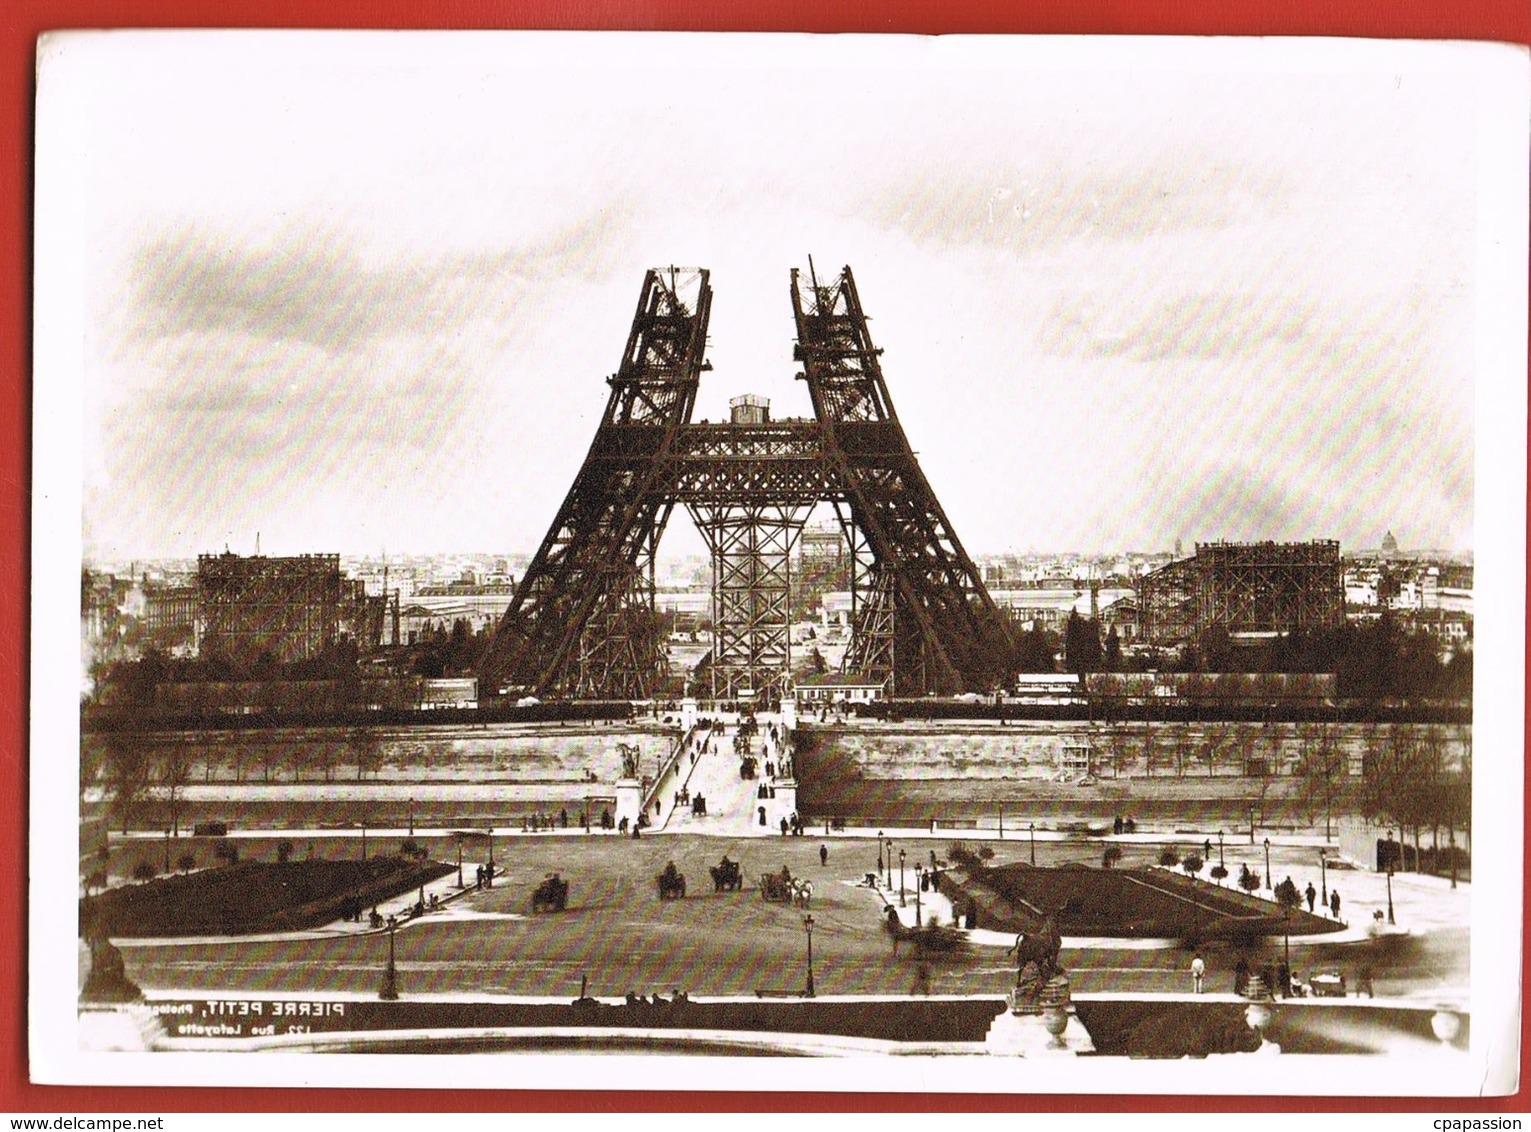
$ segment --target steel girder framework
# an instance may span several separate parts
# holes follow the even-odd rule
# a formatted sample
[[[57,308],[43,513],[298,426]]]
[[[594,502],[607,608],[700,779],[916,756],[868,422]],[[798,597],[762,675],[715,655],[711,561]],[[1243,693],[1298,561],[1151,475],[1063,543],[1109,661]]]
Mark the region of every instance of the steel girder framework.
[[[813,286],[805,308],[796,271],[792,272],[801,359],[818,419],[739,424],[691,424],[711,301],[707,272],[650,271],[607,409],[584,465],[487,649],[479,670],[486,688],[510,686],[545,696],[643,698],[658,690],[667,671],[653,605],[653,556],[673,506],[686,505],[708,542],[713,556],[715,644],[709,667],[714,696],[732,699],[748,687],[763,696],[783,691],[789,667],[790,556],[810,507],[822,501],[834,505],[852,548],[857,634],[846,666],[905,695],[992,687],[1011,662],[1006,625],[931,492],[891,407],[848,267],[831,287]]]
[[[761,702],[773,701],[788,691],[791,661],[790,618],[792,587],[792,557],[811,506],[803,505],[764,506],[728,504],[714,507],[692,507],[693,516],[709,545],[713,563],[714,644],[707,662],[711,696],[718,700],[757,699]]]
[[[680,429],[689,421],[701,372],[712,298],[707,270],[647,271],[631,332],[593,443],[559,512],[523,578],[479,665],[491,688],[506,679],[532,691],[579,697],[643,698],[668,675],[662,632],[654,611],[654,554],[674,504],[662,479]]]
[[[1171,563],[1143,578],[1140,603],[1145,638],[1157,644],[1192,640],[1214,625],[1232,634],[1287,633],[1333,627],[1344,620],[1343,568],[1338,541],[1322,540],[1302,543],[1219,543],[1199,544],[1194,558]]]
[[[1005,681],[1012,662],[1012,642],[1005,618],[992,600],[922,472],[891,402],[849,266],[833,282],[821,285],[811,269],[807,281],[793,270],[791,294],[798,334],[797,353],[823,435],[825,456],[844,492],[841,521],[861,534],[852,542],[858,593],[871,598],[856,614],[857,627],[846,669],[888,681],[892,694],[911,695],[992,689]],[[891,617],[891,635],[873,630]]]

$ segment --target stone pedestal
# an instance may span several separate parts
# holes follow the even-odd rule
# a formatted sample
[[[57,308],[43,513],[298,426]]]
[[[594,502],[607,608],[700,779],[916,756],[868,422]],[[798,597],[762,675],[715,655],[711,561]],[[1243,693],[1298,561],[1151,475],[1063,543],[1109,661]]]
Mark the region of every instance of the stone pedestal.
[[[986,1049],[993,1055],[1031,1057],[1068,1056],[1094,1052],[1093,1041],[1075,1015],[1070,998],[1069,981],[1066,976],[1056,975],[1048,981],[1037,1001],[1019,1000],[1013,990],[1008,998],[1008,1009],[995,1020],[986,1037]]]
[[[797,810],[796,794],[797,790],[795,779],[785,779],[779,778],[772,782],[768,780],[760,780],[775,791],[775,798],[756,799],[755,806],[765,806],[768,827],[779,833],[781,820],[785,818],[790,823],[791,817]]]
[[[614,820],[619,826],[625,817],[630,829],[637,821],[643,809],[642,790],[641,782],[634,778],[622,778],[615,783],[615,807]]]
[[[684,733],[688,733],[695,727],[698,717],[698,701],[693,697],[687,697],[680,700],[681,720],[681,725]]]
[[[796,730],[797,721],[795,699],[789,697],[780,700],[779,705],[780,726],[788,734]]]
[[[78,1012],[77,1046],[83,1051],[96,1052],[149,1052],[157,1049],[168,1035],[163,1021],[146,1006],[140,1004],[116,1006],[84,1005]]]
[[[1008,1009],[995,1019],[985,1039],[986,1053],[997,1056],[1041,1058],[1056,1057],[1071,1057],[1094,1052],[1093,1041],[1075,1016],[1071,1005],[1048,1008],[1033,1008],[1019,1012]]]
[[[1253,1052],[1269,1056],[1281,1053],[1279,1045],[1264,1036],[1274,1016],[1274,1003],[1269,990],[1259,974],[1251,974],[1246,985],[1245,997],[1250,1001],[1244,1012],[1246,1024],[1259,1036],[1261,1045]]]
[[[1432,1031],[1438,1040],[1448,1046],[1455,1042],[1461,1031],[1461,1017],[1448,1007],[1441,1007],[1432,1015],[1431,1022]]]

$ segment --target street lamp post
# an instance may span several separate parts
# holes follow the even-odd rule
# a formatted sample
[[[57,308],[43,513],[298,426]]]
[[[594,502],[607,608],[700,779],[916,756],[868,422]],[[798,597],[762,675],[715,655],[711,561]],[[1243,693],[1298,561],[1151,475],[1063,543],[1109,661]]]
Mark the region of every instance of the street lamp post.
[[[1318,851],[1321,869],[1321,896],[1323,904],[1327,907],[1328,903],[1328,899],[1326,873],[1326,852],[1324,847],[1320,847]]]
[[[814,921],[812,916],[809,914],[804,916],[804,925],[807,938],[807,967],[805,997],[811,998],[815,996],[815,989],[813,971],[812,944],[812,932]]]
[[[1226,870],[1226,866],[1224,854],[1224,831],[1220,828],[1218,845],[1219,851],[1219,865]]]
[[[999,810],[998,833],[998,838],[1002,841],[1004,836],[1003,813],[1003,807],[1001,806]]]
[[[495,870],[494,865],[493,842],[493,828],[492,825],[487,828],[488,846],[488,860],[486,874],[486,887],[492,888]]]
[[[361,848],[363,861],[367,860],[367,822],[364,818],[361,823]]]
[[[1388,922],[1391,926],[1396,923],[1395,918],[1391,883],[1394,870],[1390,859],[1386,873],[1387,881],[1387,914]]]
[[[408,835],[413,838],[415,832],[414,813],[414,800],[411,796],[408,801]]]
[[[462,845],[462,838],[460,834],[456,839],[457,857],[457,866],[458,878],[457,885],[459,889],[465,888],[463,872]]]
[[[900,862],[900,907],[904,907],[906,903],[905,896],[905,850],[900,849],[898,854]]]
[[[391,918],[388,927],[388,935],[389,951],[387,965],[382,986],[379,992],[379,998],[386,1001],[396,1001],[399,997],[395,956],[395,936],[396,924]]]
[[[164,848],[164,873],[169,874],[171,867],[171,830],[167,827],[165,831]]]
[[[917,928],[921,923],[921,905],[922,865],[917,862],[914,867],[916,872],[916,883],[915,887],[916,903],[916,911],[915,924]]]
[[[878,850],[877,873],[880,882],[884,873],[883,852],[883,848],[884,834],[880,829],[877,834]]]
[[[1035,841],[1035,821],[1028,823],[1028,829],[1030,837],[1030,863],[1034,868],[1036,864]]]
[[[1265,886],[1268,890],[1272,890],[1270,870],[1270,840],[1268,837],[1264,839],[1265,863]]]

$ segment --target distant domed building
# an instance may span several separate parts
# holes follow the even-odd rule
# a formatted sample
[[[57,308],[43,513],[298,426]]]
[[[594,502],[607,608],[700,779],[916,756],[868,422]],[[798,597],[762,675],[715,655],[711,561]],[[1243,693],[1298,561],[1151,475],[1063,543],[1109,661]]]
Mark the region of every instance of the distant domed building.
[[[1390,530],[1385,535],[1381,543],[1380,550],[1383,557],[1393,557],[1397,555],[1398,551],[1398,544],[1396,539]]]

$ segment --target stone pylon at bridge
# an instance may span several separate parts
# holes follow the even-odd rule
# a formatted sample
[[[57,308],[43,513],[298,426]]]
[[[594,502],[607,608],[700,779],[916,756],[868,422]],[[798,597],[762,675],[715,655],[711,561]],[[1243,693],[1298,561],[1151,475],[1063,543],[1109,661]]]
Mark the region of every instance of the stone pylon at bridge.
[[[775,701],[791,684],[792,561],[804,521],[815,504],[832,505],[851,551],[852,639],[844,670],[883,683],[889,697],[991,690],[1011,667],[1012,635],[928,484],[894,410],[849,267],[824,284],[809,273],[791,272],[791,301],[797,329],[796,357],[813,406],[814,418],[774,420],[758,398],[736,398],[729,422],[691,423],[702,372],[712,295],[708,270],[670,268],[647,271],[627,344],[587,458],[480,660],[481,695],[503,692],[562,698],[649,698],[670,683],[662,622],[655,609],[655,554],[674,507],[686,506],[712,553],[714,648],[698,670],[704,693],[721,700]]]

